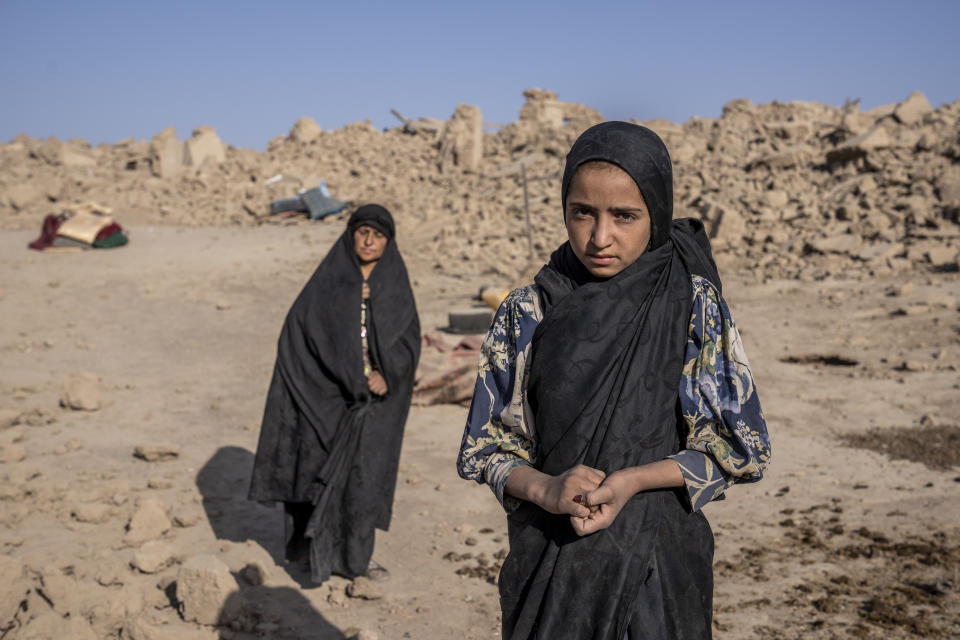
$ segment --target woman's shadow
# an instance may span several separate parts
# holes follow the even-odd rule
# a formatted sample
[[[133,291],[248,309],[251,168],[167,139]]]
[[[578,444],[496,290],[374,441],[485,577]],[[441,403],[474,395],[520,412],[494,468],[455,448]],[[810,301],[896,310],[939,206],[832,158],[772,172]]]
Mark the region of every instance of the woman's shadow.
[[[275,640],[347,640],[347,636],[324,618],[300,592],[290,587],[251,586],[231,594],[223,606],[223,611],[230,620],[229,629],[224,628],[219,637],[224,640],[251,640],[266,637]]]
[[[251,540],[267,551],[278,566],[283,567],[301,587],[317,586],[309,582],[309,574],[290,570],[284,562],[283,513],[277,506],[266,506],[246,499],[255,455],[241,447],[227,446],[219,449],[197,473],[196,482],[209,523],[217,539],[241,543]],[[222,633],[223,638],[241,639],[266,637],[277,638],[308,638],[318,640],[343,640],[347,637],[319,613],[305,596],[293,587],[244,586],[229,596],[223,607],[229,629]]]
[[[202,504],[211,527],[217,539],[241,543],[251,539],[268,552],[277,566],[282,567],[303,588],[316,587],[310,580],[308,571],[286,564],[284,556],[283,511],[277,504],[268,506],[246,499],[254,461],[254,453],[238,446],[226,446],[220,448],[203,466],[196,475],[196,483],[202,497]]]

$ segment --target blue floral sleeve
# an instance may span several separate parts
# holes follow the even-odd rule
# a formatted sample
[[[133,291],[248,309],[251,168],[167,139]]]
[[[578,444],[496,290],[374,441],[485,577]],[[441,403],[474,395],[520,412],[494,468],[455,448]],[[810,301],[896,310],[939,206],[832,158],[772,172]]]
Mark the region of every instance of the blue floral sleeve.
[[[680,466],[692,509],[697,510],[719,496],[735,482],[759,480],[770,459],[770,444],[754,382],[739,334],[728,309],[718,291],[707,280],[693,276],[693,299],[679,399],[685,422],[686,434],[684,449],[671,457]],[[461,477],[488,484],[504,507],[510,510],[519,502],[503,493],[507,476],[520,465],[536,465],[536,447],[525,387],[532,337],[541,317],[535,285],[515,290],[504,300],[482,345],[476,385],[463,436],[457,466]]]
[[[680,465],[692,509],[698,510],[708,502],[721,496],[724,490],[736,482],[759,480],[770,459],[771,446],[753,378],[740,336],[725,302],[714,286],[705,279],[695,276],[692,280],[694,296],[685,361],[680,390],[680,402],[687,429],[685,449],[671,457]]]
[[[524,383],[531,339],[539,321],[536,294],[531,286],[512,291],[501,305],[482,345],[476,385],[463,436],[457,467],[461,477],[489,484],[498,499],[507,508],[513,507],[513,498],[503,496],[507,475],[519,466],[533,464],[535,446],[529,427],[530,422],[525,396],[526,391]]]

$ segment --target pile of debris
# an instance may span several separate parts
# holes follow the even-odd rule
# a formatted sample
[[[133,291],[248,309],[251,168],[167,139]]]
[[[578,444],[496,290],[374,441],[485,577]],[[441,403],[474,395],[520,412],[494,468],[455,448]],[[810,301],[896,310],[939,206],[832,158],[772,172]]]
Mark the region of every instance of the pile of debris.
[[[288,135],[273,139],[264,153],[226,146],[211,127],[199,127],[187,141],[180,141],[171,127],[149,142],[129,140],[93,147],[84,141],[35,140],[23,135],[0,147],[0,228],[35,228],[62,203],[95,200],[123,213],[126,224],[254,225],[271,212],[271,202],[294,199],[323,182],[334,199],[355,204],[378,201],[396,216],[402,244],[417,247],[418,258],[433,267],[463,273],[490,273],[514,280],[535,268],[564,239],[559,193],[564,154],[578,134],[604,117],[589,107],[560,101],[552,91],[526,90],[518,120],[487,134],[478,108],[461,104],[448,121],[400,118],[399,126],[381,132],[365,121],[325,132],[310,118],[299,119]],[[641,122],[659,132],[670,149],[675,163],[676,216],[696,216],[706,221],[722,261],[765,277],[812,279],[877,275],[918,268],[956,271],[960,239],[960,100],[934,109],[923,95],[915,92],[898,104],[861,111],[856,101],[839,107],[807,102],[755,104],[743,98],[726,104],[719,119],[696,117],[681,125],[665,121]]]

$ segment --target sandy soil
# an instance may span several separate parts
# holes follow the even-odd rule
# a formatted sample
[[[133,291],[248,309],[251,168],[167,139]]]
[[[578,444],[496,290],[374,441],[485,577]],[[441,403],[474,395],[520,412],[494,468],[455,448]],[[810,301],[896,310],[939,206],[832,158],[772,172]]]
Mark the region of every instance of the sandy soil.
[[[498,603],[493,577],[505,546],[505,519],[490,491],[457,478],[454,463],[466,410],[461,406],[414,407],[408,420],[391,531],[378,536],[376,558],[393,572],[372,599],[349,597],[341,578],[313,588],[281,563],[281,513],[244,499],[279,328],[287,308],[340,229],[339,223],[245,229],[132,228],[130,245],[122,249],[58,254],[26,251],[34,232],[4,232],[0,239],[0,406],[15,424],[0,431],[0,553],[25,565],[30,594],[0,638],[80,637],[165,639],[184,638],[463,638],[498,638]],[[737,487],[705,510],[716,532],[716,638],[960,638],[960,374],[960,318],[957,313],[960,274],[930,272],[890,280],[768,281],[748,273],[726,273],[725,292],[744,335],[774,443],[774,461],[763,483]],[[184,622],[170,597],[179,565],[191,556],[215,553],[238,575],[251,562],[265,568],[266,583],[256,587],[239,578],[240,611],[225,628]],[[444,326],[446,309],[466,303],[481,282],[438,271],[407,249],[424,329]],[[160,501],[174,524],[161,538],[174,550],[173,564],[149,574],[131,567],[138,546],[124,541],[125,527],[140,504],[151,498]],[[73,411],[58,407],[64,380],[79,370],[99,375],[103,406],[97,411]],[[149,463],[132,455],[136,445],[176,445],[178,457]]]

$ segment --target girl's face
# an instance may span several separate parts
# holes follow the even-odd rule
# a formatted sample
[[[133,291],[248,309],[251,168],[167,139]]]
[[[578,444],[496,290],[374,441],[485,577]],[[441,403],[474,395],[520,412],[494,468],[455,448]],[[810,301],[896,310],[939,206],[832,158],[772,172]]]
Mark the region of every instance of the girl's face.
[[[571,180],[565,204],[565,223],[571,248],[577,257],[593,276],[606,278],[615,275],[637,260],[647,247],[651,236],[651,222],[649,212],[639,188],[627,173],[615,165],[604,162],[589,162],[579,168]]]
[[[378,261],[382,256],[388,241],[387,237],[379,231],[368,225],[361,225],[353,233],[355,251],[361,264],[365,264]]]

